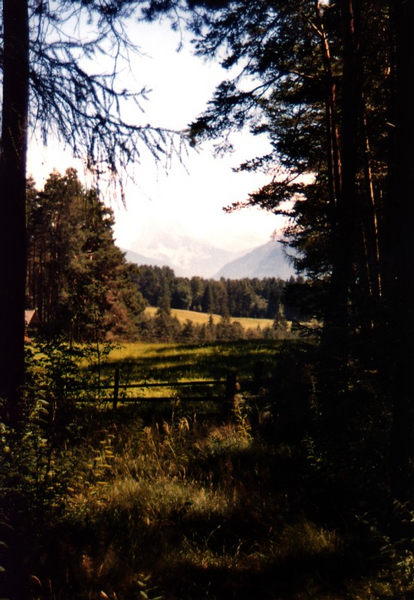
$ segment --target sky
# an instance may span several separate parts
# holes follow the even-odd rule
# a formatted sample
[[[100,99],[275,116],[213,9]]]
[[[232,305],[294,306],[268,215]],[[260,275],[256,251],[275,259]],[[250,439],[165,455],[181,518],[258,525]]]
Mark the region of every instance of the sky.
[[[144,155],[140,165],[130,166],[135,179],[126,183],[126,207],[112,198],[111,205],[115,213],[115,239],[121,248],[142,252],[149,237],[162,236],[164,232],[190,236],[227,250],[242,251],[266,243],[275,230],[281,231],[283,224],[280,218],[258,209],[249,208],[229,214],[224,213],[223,206],[246,199],[247,195],[268,181],[269,177],[263,174],[235,173],[232,169],[245,160],[267,151],[270,145],[264,136],[255,137],[245,132],[234,138],[235,153],[216,159],[207,145],[197,150],[190,150],[183,158],[184,166],[176,159],[167,171],[163,165],[156,165],[151,157]],[[144,105],[145,114],[126,115],[144,123],[182,130],[203,111],[216,86],[227,74],[218,64],[193,56],[189,42],[185,41],[181,50],[177,51],[180,41],[178,34],[170,30],[168,23],[156,24],[133,24],[132,38],[140,45],[141,55],[132,57],[131,70],[124,69],[119,82],[140,90],[143,86],[152,89]],[[46,148],[34,138],[29,141],[28,171],[40,187],[49,173],[54,169],[63,172],[69,165],[77,168],[81,178],[85,175],[82,162],[74,160],[69,150],[64,150],[56,140],[50,140]]]

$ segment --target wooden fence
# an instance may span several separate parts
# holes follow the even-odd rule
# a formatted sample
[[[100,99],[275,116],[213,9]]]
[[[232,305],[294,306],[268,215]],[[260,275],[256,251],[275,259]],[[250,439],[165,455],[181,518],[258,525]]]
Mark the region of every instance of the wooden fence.
[[[109,392],[107,400],[112,402],[112,407],[115,410],[120,402],[134,403],[141,402],[162,402],[171,401],[178,398],[184,402],[232,402],[234,398],[241,390],[242,386],[236,374],[230,372],[225,379],[196,380],[186,381],[153,382],[123,383],[120,382],[120,372],[117,368],[114,373],[113,383],[102,383],[92,388],[97,391],[105,391]],[[134,394],[132,395],[122,394],[122,391],[127,392],[131,390],[153,390],[155,389],[164,390],[164,395],[149,396]],[[252,382],[245,381],[243,385],[243,389],[251,388]],[[186,389],[190,391],[191,395],[185,393]],[[197,391],[197,395],[193,394]]]

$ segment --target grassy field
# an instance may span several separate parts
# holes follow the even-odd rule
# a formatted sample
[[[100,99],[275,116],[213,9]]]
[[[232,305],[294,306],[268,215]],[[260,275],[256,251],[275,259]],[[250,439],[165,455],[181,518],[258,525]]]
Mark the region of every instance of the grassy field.
[[[260,361],[263,372],[274,376],[268,388],[259,388],[243,397],[244,403],[222,414],[204,417],[196,408],[191,411],[174,410],[163,415],[143,413],[140,406],[121,402],[117,410],[94,403],[73,403],[71,395],[49,398],[49,387],[37,401],[22,445],[4,430],[0,439],[0,495],[4,499],[0,515],[0,589],[5,573],[16,573],[19,581],[30,581],[31,594],[16,596],[2,590],[4,597],[32,600],[378,600],[412,599],[414,591],[414,554],[404,554],[399,562],[380,553],[386,541],[365,525],[366,513],[355,519],[357,487],[346,480],[347,454],[339,470],[325,458],[325,438],[318,447],[318,430],[312,430],[312,420],[317,415],[310,386],[312,346],[294,340],[266,342],[248,341],[188,347],[175,344],[127,344],[112,350],[102,367],[103,377],[119,367],[122,380],[176,381],[181,379],[222,377],[229,370],[251,378]]]
[[[210,343],[202,345],[191,345],[171,343],[125,343],[113,349],[109,354],[105,362],[101,367],[103,376],[111,377],[115,369],[119,369],[121,382],[125,383],[140,382],[170,382],[198,380],[225,379],[229,373],[235,374],[241,379],[251,379],[257,371],[258,365],[263,372],[271,372],[281,348],[285,345],[285,341],[265,340],[242,340],[235,342],[224,342]]]
[[[188,320],[195,324],[200,325],[207,324],[209,320],[210,316],[208,313],[200,313],[187,310],[175,309],[171,309],[171,314],[178,319],[180,323],[184,323]],[[244,329],[254,329],[258,328],[263,329],[267,327],[272,327],[273,323],[273,319],[263,319],[239,317],[230,317],[230,322],[239,322]],[[146,307],[145,312],[151,316],[155,316],[158,309],[155,307]],[[212,314],[214,324],[216,324],[220,321],[221,317],[220,315]]]
[[[168,386],[160,388],[121,389],[120,399],[130,397],[153,397],[170,395],[184,397],[197,396],[202,392],[198,386],[182,388],[174,387],[177,382],[220,380],[224,382],[230,374],[241,380],[252,380],[257,376],[258,368],[264,376],[271,373],[280,350],[284,346],[284,341],[243,340],[236,342],[209,343],[202,346],[171,343],[147,343],[143,342],[125,343],[114,348],[101,366],[101,379],[108,382],[109,387],[108,394],[111,395],[115,372],[119,371],[119,379],[121,386],[136,383],[152,383],[167,382]],[[225,387],[223,383],[220,389],[210,389],[211,393],[225,395]]]

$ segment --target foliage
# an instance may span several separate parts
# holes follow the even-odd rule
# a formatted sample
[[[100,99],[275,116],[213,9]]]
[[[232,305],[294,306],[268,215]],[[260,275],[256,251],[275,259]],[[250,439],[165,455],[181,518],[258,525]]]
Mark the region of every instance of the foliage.
[[[217,314],[225,316],[274,319],[280,310],[290,308],[283,292],[291,286],[297,285],[299,292],[304,283],[303,278],[293,278],[288,282],[275,278],[252,279],[246,278],[235,280],[222,278],[218,280],[206,279],[196,276],[190,278],[176,277],[172,269],[168,267],[160,267],[144,265],[140,266],[128,264],[129,276],[139,291],[151,306]],[[310,305],[305,316],[309,316]],[[316,310],[312,307],[312,316]]]
[[[97,365],[102,359],[94,347],[46,343],[33,349],[30,364],[32,387],[27,401],[31,411],[24,434],[24,444],[3,424],[1,434],[0,462],[1,513],[0,522],[2,584],[11,599],[16,591],[13,570],[18,571],[21,584],[17,598],[59,597],[63,600],[86,597],[125,600],[133,598],[174,598],[227,597],[299,598],[304,595],[382,600],[409,594],[412,586],[412,550],[410,540],[396,541],[385,532],[386,507],[367,502],[366,481],[375,497],[384,482],[376,449],[384,444],[373,424],[355,417],[352,447],[339,460],[332,463],[313,385],[315,347],[301,342],[217,344],[202,348],[166,344],[112,349],[99,367],[103,379],[116,363],[132,377],[148,380],[220,376],[225,369],[238,367],[241,376],[252,376],[261,360],[261,383],[253,392],[239,391],[229,418],[208,417],[182,404],[164,415],[121,404],[115,413],[90,396],[88,404],[69,401],[79,383],[85,392],[90,378],[97,378]],[[387,419],[385,405],[376,404],[376,421]],[[372,443],[373,456],[366,454],[367,442]],[[302,415],[305,406],[307,418],[298,419],[297,410]]]
[[[163,156],[179,155],[182,139],[180,134],[151,125],[129,120],[125,116],[125,108],[134,109],[135,115],[142,114],[149,92],[145,86],[139,89],[124,89],[119,82],[120,71],[128,67],[131,54],[139,54],[139,48],[129,33],[128,23],[141,15],[141,1],[112,2],[108,5],[99,1],[85,2],[79,0],[75,2],[39,3],[28,0],[30,38],[30,83],[31,98],[29,114],[31,127],[37,129],[43,140],[58,132],[59,137],[72,148],[76,155],[88,160],[88,166],[97,176],[118,174],[129,164],[140,162],[141,154],[146,151],[158,160]],[[95,68],[104,56],[107,71]]]
[[[222,316],[172,309],[168,312],[148,307],[141,317],[138,323],[138,340],[152,342],[181,342],[185,344],[208,344],[216,341],[259,340],[267,339],[272,340],[296,337],[291,331],[286,321],[280,319],[273,321],[269,320],[242,318],[238,319]]]
[[[229,133],[247,126],[270,137],[273,152],[242,164],[241,171],[273,166],[273,179],[246,202],[294,218],[285,235],[298,252],[297,264],[311,279],[285,291],[299,318],[304,297],[316,316],[325,315],[321,346],[284,341],[256,372],[255,388],[249,394],[232,387],[232,419],[199,417],[177,398],[170,416],[126,408],[110,413],[92,402],[80,408],[73,399],[77,350],[70,346],[43,347],[25,403],[29,414],[18,433],[5,423],[1,429],[1,522],[6,584],[14,598],[29,596],[28,581],[38,586],[31,596],[145,598],[156,584],[171,598],[301,598],[305,597],[404,598],[412,595],[413,553],[413,411],[412,394],[413,285],[411,252],[413,91],[411,78],[413,4],[403,0],[359,3],[354,0],[271,2],[152,1],[144,13],[152,18],[160,11],[190,7],[197,52],[219,57],[232,76],[218,88],[206,112],[190,127],[193,140],[213,139],[222,151],[230,147]],[[191,356],[191,348],[159,347],[155,357],[119,361],[128,373],[150,380],[162,375],[171,386],[184,373],[246,374],[250,361],[267,353],[253,340],[237,344],[211,342],[240,332],[224,310],[232,295],[223,283],[176,280],[169,271],[157,273],[143,273],[158,288],[159,309],[150,328],[167,341],[180,334],[187,341],[195,335],[195,326],[187,322],[182,330],[170,310],[171,301],[211,311],[224,309],[217,325],[211,315],[201,332],[206,346]],[[4,1],[4,84],[11,81],[10,26],[20,27],[19,88],[5,86],[0,177],[6,198],[22,199],[28,66],[24,20],[10,19],[13,2]],[[23,252],[20,248],[23,211],[7,211],[4,257],[11,246],[19,259],[18,278],[5,268],[2,285],[17,307],[12,319],[21,314]],[[13,320],[2,348],[2,394],[16,424],[20,355],[12,339],[23,327]],[[111,17],[127,16],[136,3],[114,2],[108,14],[100,3],[62,3],[56,22],[64,37],[68,16],[101,15],[101,25],[112,24]],[[96,124],[103,105],[110,112],[112,89],[98,93],[104,77],[89,80],[97,94],[97,114],[90,115],[82,97],[73,107],[85,110],[98,132],[90,138],[92,150],[105,130],[111,141],[114,122]],[[242,282],[237,289],[244,310],[266,311],[269,300]],[[53,58],[70,57],[57,72],[72,68],[80,47],[63,44]],[[33,20],[52,20],[52,13],[40,3]],[[78,77],[72,75],[70,92],[82,93]],[[83,122],[74,120],[75,143]],[[106,161],[112,171],[119,163],[115,156]],[[275,309],[275,323],[281,325],[284,317]],[[63,251],[65,266],[73,267]]]
[[[242,325],[229,320],[228,314],[252,317],[277,316],[281,310],[282,292],[296,285],[300,297],[304,284],[299,280],[286,283],[278,279],[212,280],[177,278],[171,269],[127,264],[121,251],[115,246],[112,233],[113,221],[112,211],[104,206],[95,189],[85,189],[78,180],[76,171],[69,168],[63,176],[56,172],[51,174],[42,191],[37,191],[31,181],[28,186],[27,201],[28,225],[28,258],[27,301],[30,307],[36,307],[43,335],[65,334],[75,340],[90,340],[138,338],[151,341],[197,341],[229,340],[247,337],[276,337],[285,333],[269,326],[264,332],[250,330],[245,332]],[[203,309],[216,310],[222,315],[221,322],[213,327],[194,327],[188,323],[183,327],[170,315],[170,306]],[[142,313],[146,300],[159,308],[156,318],[149,319]]]
[[[95,404],[99,400],[91,384],[96,382],[100,361],[111,350],[109,346],[100,348],[98,353],[92,346],[75,346],[62,339],[42,342],[26,347],[27,379],[24,428],[17,432],[5,423],[0,422],[0,485],[2,501],[0,505],[0,529],[6,541],[4,548],[4,579],[11,598],[26,597],[31,565],[41,548],[43,532],[48,526],[48,519],[57,519],[62,507],[62,500],[74,483],[74,469],[78,459],[75,452],[71,452],[68,447],[69,442],[79,438],[81,426],[73,418],[77,400],[87,399]],[[80,361],[86,361],[90,368],[84,372],[79,370]],[[28,551],[22,552],[24,546]]]
[[[95,340],[125,338],[135,335],[137,318],[144,306],[142,296],[135,290],[130,282],[124,257],[121,251],[115,246],[112,229],[114,223],[112,211],[104,206],[94,189],[85,189],[80,183],[75,170],[69,168],[63,176],[56,172],[50,175],[42,191],[36,191],[32,184],[29,188],[27,207],[28,217],[28,278],[27,301],[30,307],[35,307],[41,323],[41,331],[48,335],[64,334],[75,340]]]

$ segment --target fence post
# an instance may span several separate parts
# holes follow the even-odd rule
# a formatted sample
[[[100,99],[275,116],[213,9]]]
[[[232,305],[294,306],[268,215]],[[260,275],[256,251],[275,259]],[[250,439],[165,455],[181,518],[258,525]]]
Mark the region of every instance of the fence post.
[[[265,377],[265,366],[263,361],[257,361],[254,366],[253,381],[253,386],[255,390],[257,390],[263,385]]]
[[[113,410],[116,410],[117,406],[119,391],[119,379],[120,375],[119,368],[115,368],[114,380],[114,384],[113,401]]]
[[[226,381],[226,405],[225,407],[226,411],[226,415],[229,416],[234,412],[238,397],[241,387],[236,373],[228,373]]]

